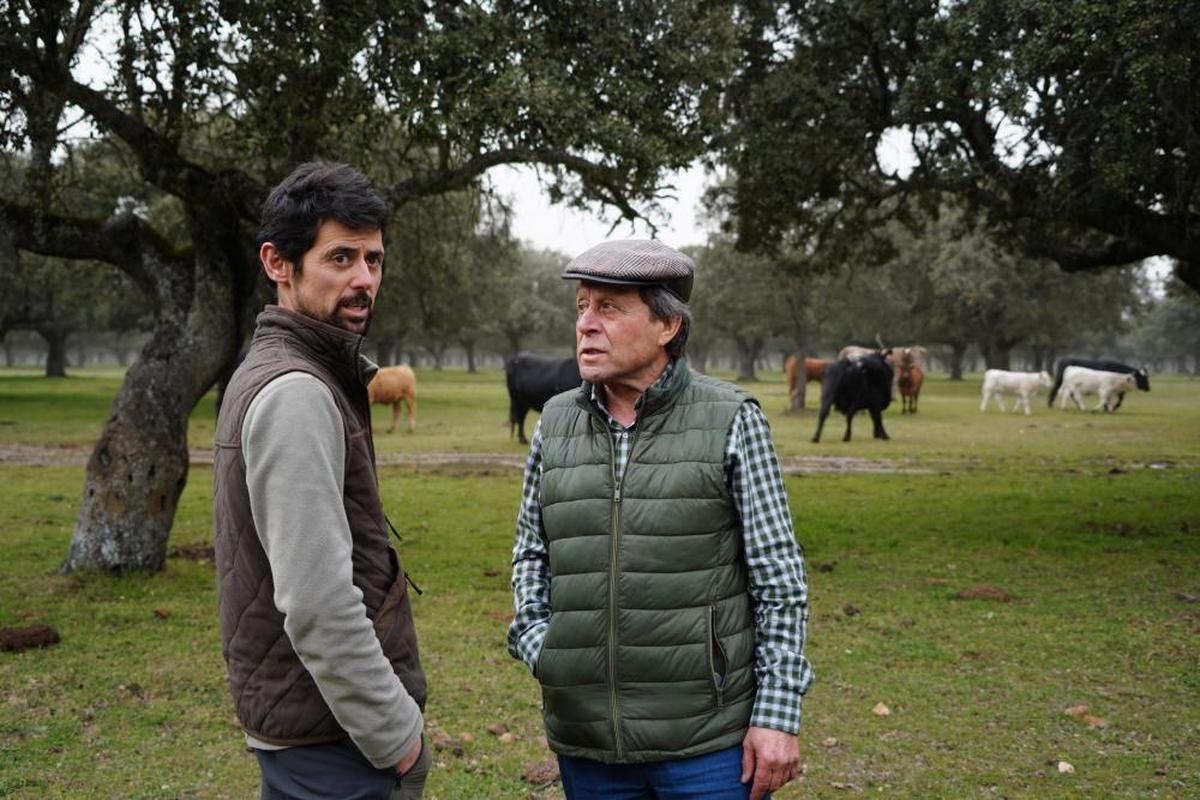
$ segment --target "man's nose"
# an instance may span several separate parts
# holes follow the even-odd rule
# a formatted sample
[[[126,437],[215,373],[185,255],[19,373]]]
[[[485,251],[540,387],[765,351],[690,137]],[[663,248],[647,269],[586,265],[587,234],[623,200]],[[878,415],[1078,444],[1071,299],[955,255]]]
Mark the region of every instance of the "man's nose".
[[[590,307],[586,307],[577,315],[577,330],[582,333],[596,330],[598,327],[598,315],[592,311]]]
[[[352,273],[350,287],[356,289],[364,289],[373,287],[377,282],[376,274],[373,272],[365,258],[360,257],[355,262]]]

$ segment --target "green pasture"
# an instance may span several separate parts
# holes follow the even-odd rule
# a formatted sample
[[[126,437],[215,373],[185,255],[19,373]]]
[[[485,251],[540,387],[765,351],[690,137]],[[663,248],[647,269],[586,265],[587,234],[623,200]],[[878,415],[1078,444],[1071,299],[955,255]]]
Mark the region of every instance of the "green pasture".
[[[1200,380],[1152,375],[1153,392],[1131,394],[1116,415],[1047,410],[1043,394],[1030,416],[978,411],[979,376],[957,383],[931,376],[915,418],[886,413],[891,442],[873,442],[868,418],[856,420],[854,442],[841,443],[842,419],[831,415],[821,445],[810,444],[815,414],[787,415],[782,375],[770,372],[750,388],[763,400],[785,462],[811,469],[787,477],[790,499],[809,564],[811,617],[808,654],[817,672],[800,735],[806,774],[776,797],[1033,798],[1195,798],[1200,792]],[[32,371],[0,370],[0,627],[47,623],[59,630],[63,642],[45,650],[0,654],[0,798],[248,798],[257,796],[257,766],[243,748],[227,695],[218,641],[212,563],[176,555],[157,576],[59,576],[54,571],[66,553],[90,441],[98,433],[121,377],[116,372],[80,372],[65,380],[45,380]],[[508,437],[502,374],[421,370],[416,434],[384,434],[389,410],[374,410],[383,495],[404,540],[400,553],[424,593],[414,605],[430,688],[429,725],[462,744],[438,750],[428,798],[560,798],[557,789],[523,782],[522,767],[551,757],[540,741],[539,697],[533,679],[503,649],[511,601],[506,572],[520,479],[518,469],[470,461],[470,453],[523,453]],[[211,471],[201,460],[192,470],[171,537],[173,547],[210,542]],[[198,454],[211,443],[214,413],[211,395],[195,411],[190,436]],[[985,586],[1004,591],[1007,600],[960,599],[959,592]],[[487,730],[502,722],[518,739],[507,745]],[[1086,704],[1092,724],[1063,710]],[[419,454],[467,454],[434,463]],[[882,702],[890,715],[871,713]]]

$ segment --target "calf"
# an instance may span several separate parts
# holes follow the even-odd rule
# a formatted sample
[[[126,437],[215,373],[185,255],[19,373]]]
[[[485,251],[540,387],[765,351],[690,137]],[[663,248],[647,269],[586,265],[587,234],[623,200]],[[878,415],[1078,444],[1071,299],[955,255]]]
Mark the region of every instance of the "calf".
[[[520,353],[505,362],[506,383],[510,400],[510,438],[515,430],[522,444],[528,444],[524,431],[524,419],[530,409],[541,412],[546,402],[560,392],[579,387],[582,382],[575,357],[563,359],[545,357],[529,353]]]
[[[1095,370],[1077,366],[1067,366],[1064,372],[1060,402],[1060,408],[1065,408],[1068,397],[1072,399],[1080,410],[1084,410],[1082,399],[1084,394],[1097,393],[1100,400],[1094,410],[1103,408],[1106,413],[1116,409],[1109,407],[1109,402],[1113,395],[1118,395],[1126,391],[1133,391],[1137,385],[1135,375],[1107,371]]]
[[[917,414],[917,403],[923,381],[923,372],[920,366],[910,358],[902,361],[898,371],[899,375],[897,386],[902,402],[902,414],[908,413]]]
[[[982,390],[982,398],[979,411],[985,411],[988,401],[993,398],[1000,411],[1004,410],[1001,394],[1015,394],[1017,397],[1012,410],[1016,411],[1019,403],[1026,415],[1031,415],[1030,398],[1041,388],[1050,389],[1051,379],[1047,372],[1014,372],[996,369],[988,369],[985,374]]]
[[[1064,379],[1064,370],[1070,366],[1084,367],[1088,369],[1135,375],[1136,388],[1142,391],[1150,391],[1147,369],[1134,367],[1119,362],[1104,360],[1092,360],[1076,358],[1062,358],[1057,361],[1055,383],[1049,395],[1048,406],[1052,407]],[[1117,410],[1123,402],[1124,392],[1118,394],[1117,402],[1112,411]]]
[[[380,368],[368,386],[369,403],[374,404],[392,405],[392,418],[388,433],[393,432],[397,423],[401,402],[406,404],[408,415],[408,432],[413,433],[415,429],[415,375],[411,367],[404,365]]]
[[[890,405],[891,399],[892,369],[885,360],[883,354],[878,351],[874,354],[855,358],[842,358],[826,367],[823,380],[821,404],[817,429],[812,439],[814,443],[819,442],[822,430],[831,407],[835,408],[846,416],[848,425],[842,441],[850,441],[853,416],[860,410],[866,410],[872,417],[874,438],[888,440],[888,436],[882,424],[882,411]]]

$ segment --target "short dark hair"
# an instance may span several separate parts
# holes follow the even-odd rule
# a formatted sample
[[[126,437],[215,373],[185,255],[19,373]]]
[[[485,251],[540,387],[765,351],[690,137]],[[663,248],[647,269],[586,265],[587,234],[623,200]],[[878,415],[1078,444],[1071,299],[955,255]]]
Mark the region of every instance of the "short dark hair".
[[[297,166],[271,193],[264,204],[257,244],[259,248],[266,242],[274,244],[284,259],[291,263],[295,273],[301,272],[303,255],[313,246],[321,223],[331,218],[352,229],[375,229],[386,232],[389,216],[387,204],[369,180],[361,173],[345,163],[314,161]]]
[[[662,284],[640,288],[639,293],[643,301],[649,306],[652,318],[666,322],[675,317],[680,318],[680,329],[666,346],[667,355],[674,360],[684,356],[692,320],[690,306]]]

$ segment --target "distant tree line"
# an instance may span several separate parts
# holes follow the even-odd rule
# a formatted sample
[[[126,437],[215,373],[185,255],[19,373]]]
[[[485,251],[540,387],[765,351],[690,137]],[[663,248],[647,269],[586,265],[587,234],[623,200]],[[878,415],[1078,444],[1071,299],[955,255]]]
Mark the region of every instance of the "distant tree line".
[[[698,266],[695,307],[697,331],[690,349],[693,361],[703,365],[712,355],[733,351],[740,380],[752,379],[759,364],[781,365],[781,356],[797,351],[830,358],[846,344],[873,344],[878,334],[886,345],[924,345],[953,379],[961,379],[968,354],[986,368],[1049,370],[1059,355],[1122,357],[1157,368],[1200,371],[1200,296],[1172,278],[1163,297],[1154,291],[1146,270],[1137,264],[1090,274],[1065,272],[1053,261],[1032,257],[1008,243],[1002,234],[950,205],[915,229],[893,220],[880,235],[892,256],[874,267],[857,261],[826,263],[799,273],[788,261],[739,251],[730,238],[715,235],[706,246],[689,249]]]

